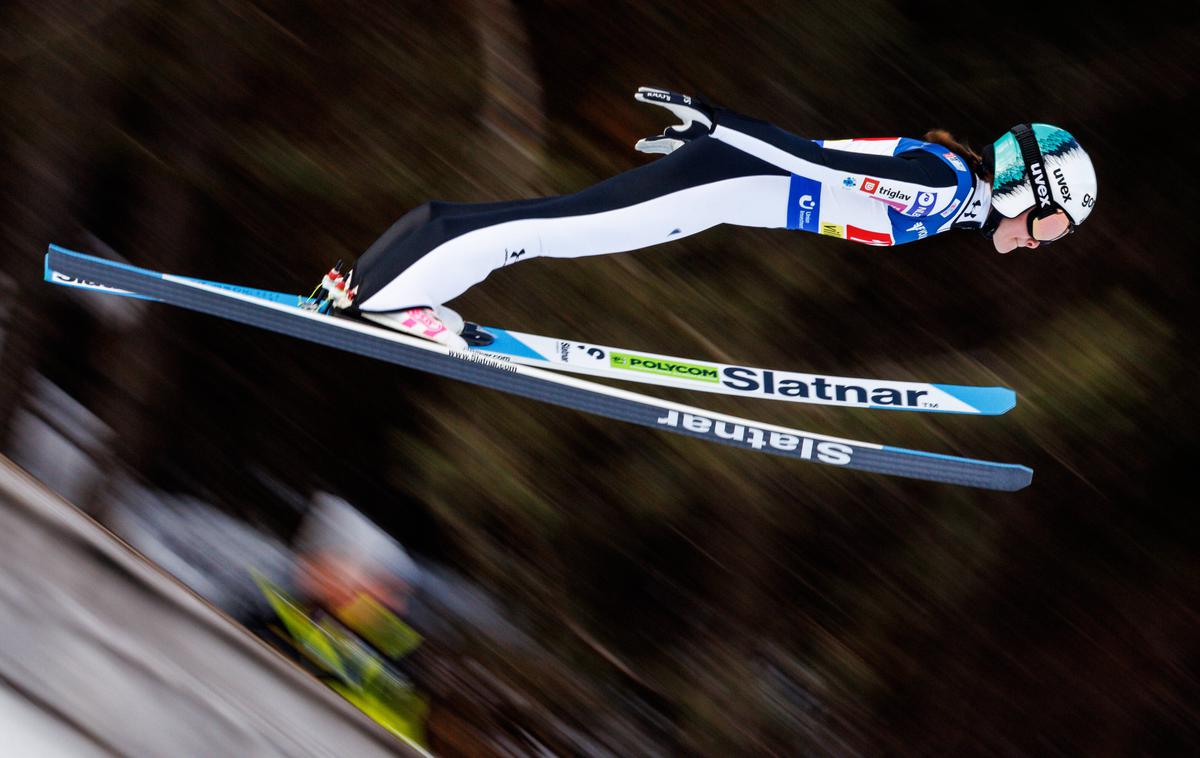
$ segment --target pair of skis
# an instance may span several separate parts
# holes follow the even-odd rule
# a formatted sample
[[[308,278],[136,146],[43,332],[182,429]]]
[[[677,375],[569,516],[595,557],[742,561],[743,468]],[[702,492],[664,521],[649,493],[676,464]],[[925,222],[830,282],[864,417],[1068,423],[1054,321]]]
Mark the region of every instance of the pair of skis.
[[[45,279],[53,283],[116,295],[153,300],[205,313],[431,373],[586,412],[737,447],[841,467],[988,489],[1014,491],[1029,485],[1033,472],[1024,466],[963,458],[832,437],[718,413],[569,376],[574,373],[738,396],[861,408],[992,415],[1006,412],[1016,403],[1011,389],[856,379],[693,360],[483,327],[497,338],[491,345],[460,351],[362,322],[314,312],[306,297],[156,272],[51,246],[45,260]]]

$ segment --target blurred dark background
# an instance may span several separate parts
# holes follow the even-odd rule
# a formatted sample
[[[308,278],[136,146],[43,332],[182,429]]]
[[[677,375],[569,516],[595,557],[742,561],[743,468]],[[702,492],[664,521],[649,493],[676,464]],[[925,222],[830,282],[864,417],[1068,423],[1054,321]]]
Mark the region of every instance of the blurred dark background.
[[[0,422],[8,452],[23,443],[17,421],[47,381],[77,401],[108,435],[87,452],[97,476],[72,494],[82,508],[99,501],[117,469],[163,490],[205,497],[230,513],[286,536],[297,522],[270,483],[341,493],[416,552],[449,564],[501,600],[539,643],[536,657],[472,650],[525,704],[508,717],[535,733],[549,713],[603,744],[708,754],[1193,754],[1200,749],[1197,522],[1193,489],[1197,229],[1185,204],[1197,170],[1193,114],[1200,29],[1196,6],[1058,4],[1027,8],[916,2],[603,3],[458,0],[442,3],[97,0],[90,3],[11,2],[0,7],[0,222],[4,324]],[[821,433],[1031,465],[1035,483],[1019,494],[990,493],[835,470],[680,439],[462,385],[168,307],[106,307],[41,283],[41,257],[50,242],[166,271],[306,294],[336,258],[351,260],[407,209],[429,198],[480,201],[569,192],[652,159],[631,147],[665,123],[631,96],[638,84],[688,91],[811,137],[917,135],[941,126],[981,148],[1018,120],[1050,121],[1071,130],[1095,159],[1100,181],[1098,207],[1086,227],[1060,246],[998,257],[979,236],[954,233],[889,251],[799,233],[725,228],[639,254],[532,263],[503,270],[452,305],[473,321],[633,348],[844,375],[1006,385],[1018,391],[1019,407],[1000,419],[875,413],[704,398],[703,405]]]

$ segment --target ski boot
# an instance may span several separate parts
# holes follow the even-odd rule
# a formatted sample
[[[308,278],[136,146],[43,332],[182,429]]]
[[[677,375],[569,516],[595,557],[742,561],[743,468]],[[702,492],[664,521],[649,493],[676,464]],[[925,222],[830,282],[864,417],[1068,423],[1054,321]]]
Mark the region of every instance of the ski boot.
[[[452,349],[467,350],[467,343],[455,329],[462,330],[463,321],[456,313],[443,307],[436,308],[418,307],[393,312],[379,313],[360,310],[357,315],[366,320],[400,332],[436,342]],[[449,319],[449,323],[443,319],[443,315]]]
[[[353,271],[345,275],[340,272],[340,260],[323,278],[305,307],[323,313],[361,319],[407,334],[442,344],[453,349],[466,349],[468,342],[458,335],[464,329],[464,322],[460,315],[451,309],[441,306],[435,308],[419,307],[392,312],[371,312],[358,309],[349,310],[354,304],[358,288],[352,285]]]
[[[436,315],[448,329],[461,337],[467,345],[477,347],[489,345],[494,342],[495,336],[480,327],[477,323],[464,321],[461,315],[455,311],[443,305],[437,306],[433,309]]]

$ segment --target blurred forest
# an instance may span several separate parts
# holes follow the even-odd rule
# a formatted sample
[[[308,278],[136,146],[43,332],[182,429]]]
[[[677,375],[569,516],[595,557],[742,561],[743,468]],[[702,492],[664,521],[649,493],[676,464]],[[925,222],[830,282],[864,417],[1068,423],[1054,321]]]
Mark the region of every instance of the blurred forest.
[[[1194,404],[1196,226],[1182,204],[1197,162],[1192,122],[1200,44],[1197,7],[1062,3],[1001,13],[986,4],[843,2],[588,3],[581,0],[307,3],[274,0],[23,2],[0,5],[1,286],[7,316],[0,383],[0,429],[8,430],[37,373],[69,392],[115,431],[109,465],[169,491],[202,495],[243,518],[286,535],[297,515],[276,507],[264,480],[346,496],[413,550],[453,566],[499,597],[540,644],[537,656],[480,648],[470,653],[521,697],[510,718],[532,734],[548,713],[614,753],[737,755],[855,754],[1158,755],[1200,752],[1200,565],[1195,497],[1185,476],[1197,456]],[[811,466],[652,432],[454,383],[168,307],[147,307],[136,322],[99,318],[82,297],[41,284],[41,257],[50,241],[174,273],[306,293],[336,258],[351,260],[406,210],[428,199],[483,201],[569,192],[652,159],[631,148],[666,122],[631,97],[638,84],[688,91],[811,137],[914,135],[942,126],[980,147],[1021,119],[1065,126],[1094,156],[1100,180],[1099,205],[1085,229],[1055,247],[998,257],[976,234],[950,234],[889,251],[794,232],[724,228],[638,254],[508,267],[452,304],[470,320],[632,348],[834,374],[1012,386],[1019,406],[999,419],[777,406],[706,396],[701,405],[823,433],[1032,466],[1034,485],[1019,493],[990,493]]]

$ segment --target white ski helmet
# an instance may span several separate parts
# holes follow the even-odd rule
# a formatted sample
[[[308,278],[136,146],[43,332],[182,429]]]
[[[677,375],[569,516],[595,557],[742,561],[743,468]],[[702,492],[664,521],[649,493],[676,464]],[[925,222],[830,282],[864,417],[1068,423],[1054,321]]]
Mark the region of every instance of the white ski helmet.
[[[992,199],[993,208],[1005,217],[1012,218],[1036,206],[1033,216],[1048,217],[1060,208],[1067,214],[1073,228],[1083,223],[1094,207],[1097,193],[1097,178],[1091,159],[1069,132],[1049,124],[1036,123],[1016,125],[993,144],[995,166]]]

